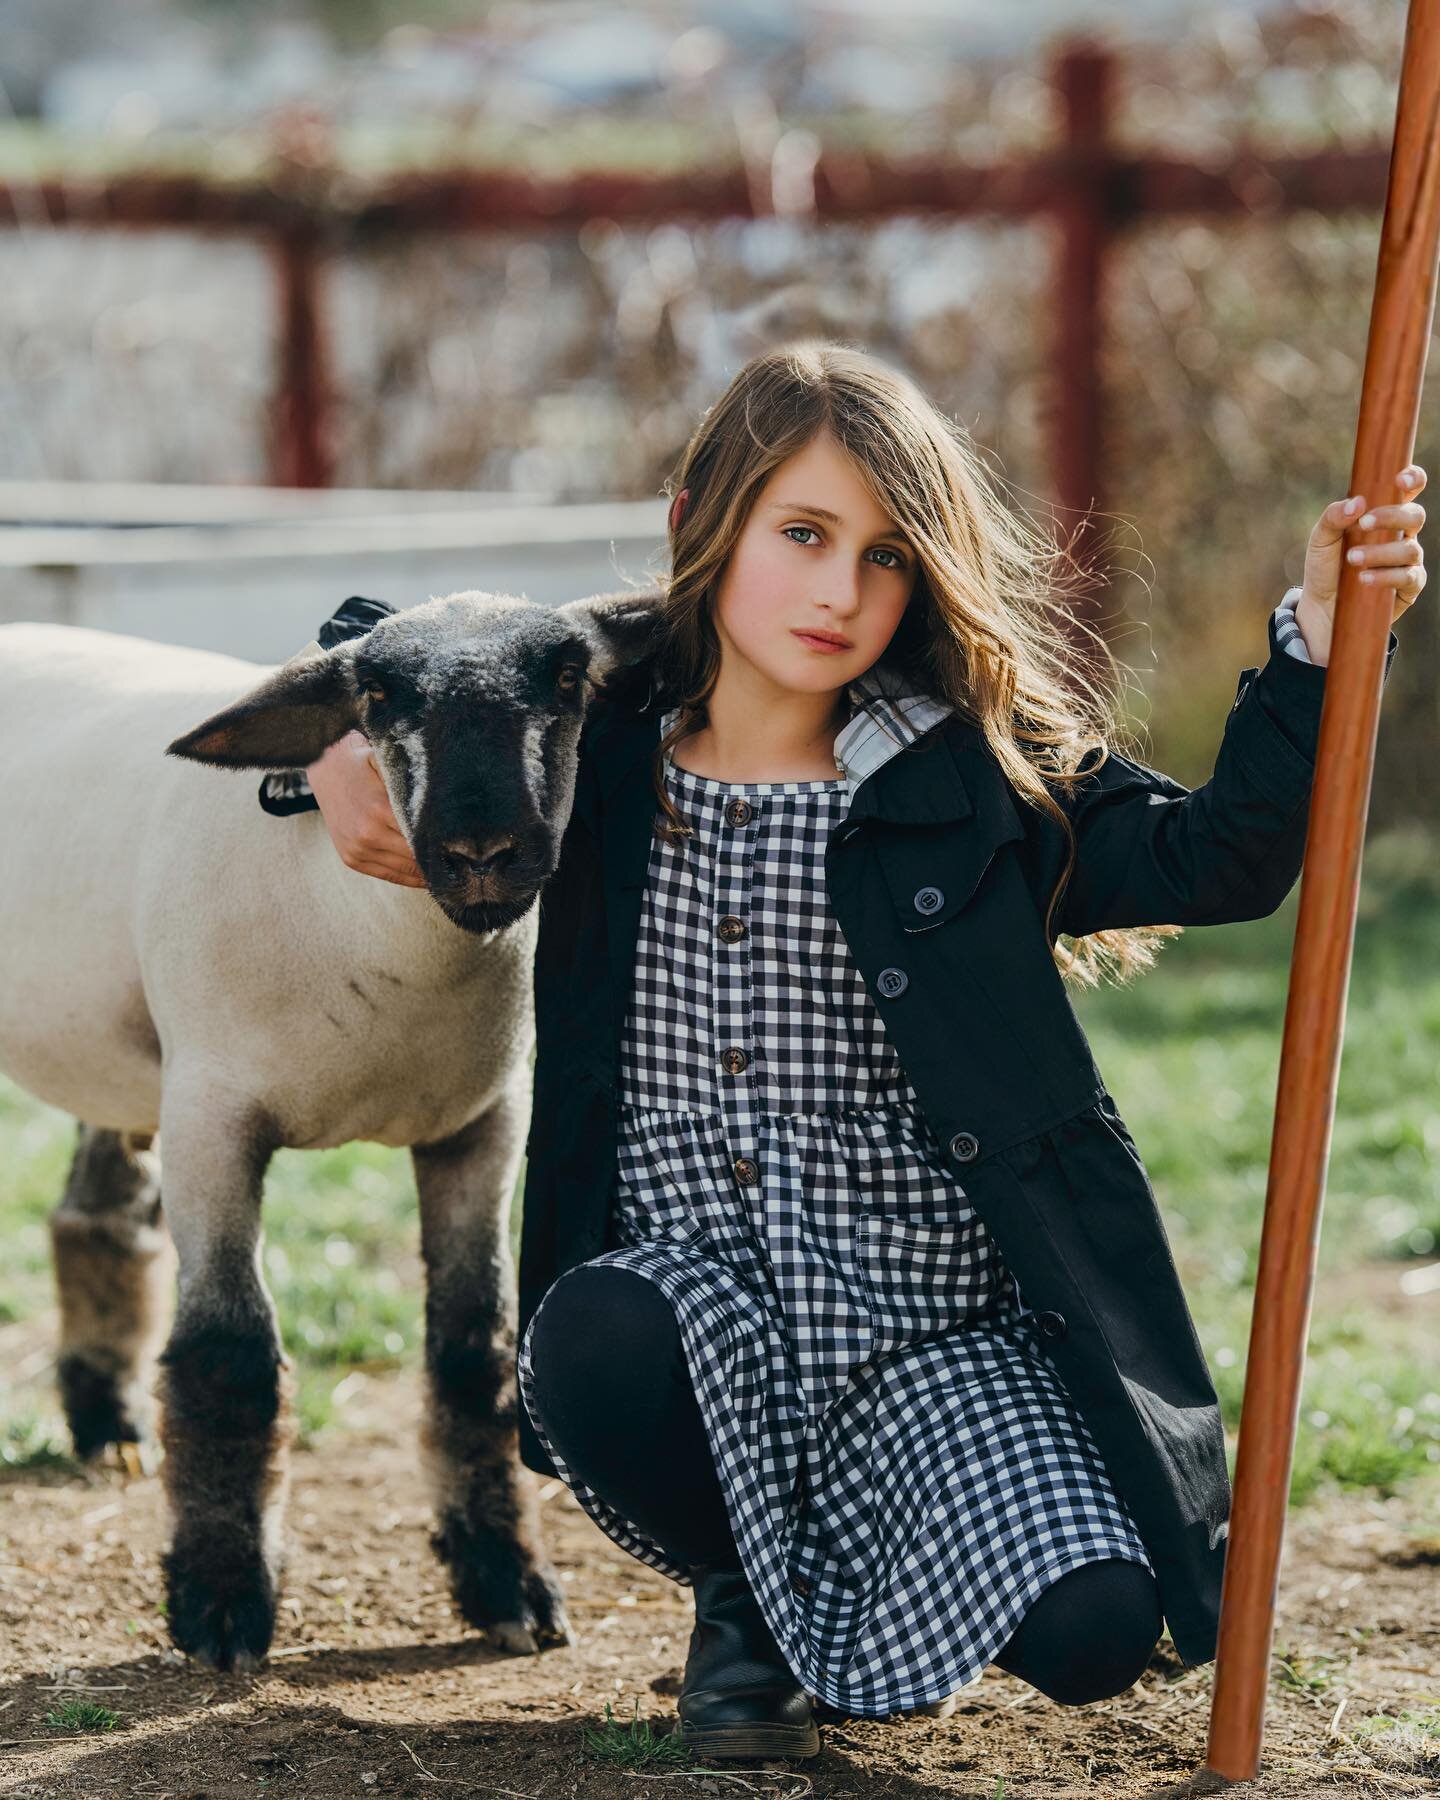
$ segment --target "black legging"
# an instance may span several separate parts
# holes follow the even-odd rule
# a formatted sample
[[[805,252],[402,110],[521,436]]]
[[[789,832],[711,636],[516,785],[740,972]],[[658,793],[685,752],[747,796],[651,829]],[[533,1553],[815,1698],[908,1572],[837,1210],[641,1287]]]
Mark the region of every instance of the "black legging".
[[[612,1265],[584,1265],[567,1273],[544,1299],[530,1335],[535,1398],[545,1431],[571,1471],[683,1565],[704,1562],[741,1566],[674,1312],[658,1286],[634,1271]],[[1149,1661],[1163,1624],[1155,1578],[1138,1563],[1113,1558],[1081,1565],[1055,1580],[1032,1604],[994,1662],[1062,1704],[1081,1704],[1109,1697],[1133,1685]]]

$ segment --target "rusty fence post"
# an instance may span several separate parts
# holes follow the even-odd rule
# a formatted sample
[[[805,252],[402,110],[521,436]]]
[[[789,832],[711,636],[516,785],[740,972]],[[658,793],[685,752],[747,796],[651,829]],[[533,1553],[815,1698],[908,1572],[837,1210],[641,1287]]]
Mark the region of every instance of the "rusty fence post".
[[[328,486],[332,477],[330,391],[321,306],[322,252],[318,232],[309,224],[283,227],[272,240],[279,291],[279,340],[277,348],[277,379],[272,418],[272,481],[275,485],[311,488]]]

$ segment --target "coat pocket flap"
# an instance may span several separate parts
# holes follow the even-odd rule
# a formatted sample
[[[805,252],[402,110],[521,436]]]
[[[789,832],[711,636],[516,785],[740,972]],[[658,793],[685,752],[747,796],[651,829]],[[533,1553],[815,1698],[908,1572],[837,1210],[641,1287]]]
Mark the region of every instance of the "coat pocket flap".
[[[877,851],[902,928],[908,933],[924,932],[945,924],[969,903],[1000,846],[1024,837],[1024,828],[1018,810],[1008,794],[997,790],[967,819],[931,825],[889,825],[876,827]]]

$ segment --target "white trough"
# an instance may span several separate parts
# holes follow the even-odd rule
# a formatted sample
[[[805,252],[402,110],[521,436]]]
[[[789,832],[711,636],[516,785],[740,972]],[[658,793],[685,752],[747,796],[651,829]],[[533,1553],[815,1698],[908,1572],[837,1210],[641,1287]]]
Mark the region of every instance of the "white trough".
[[[228,653],[261,662],[281,662],[312,638],[320,622],[349,594],[364,594],[403,607],[469,587],[526,596],[546,605],[653,580],[663,566],[667,506],[663,500],[560,504],[535,495],[100,484],[0,483],[0,620],[35,620],[75,624]]]

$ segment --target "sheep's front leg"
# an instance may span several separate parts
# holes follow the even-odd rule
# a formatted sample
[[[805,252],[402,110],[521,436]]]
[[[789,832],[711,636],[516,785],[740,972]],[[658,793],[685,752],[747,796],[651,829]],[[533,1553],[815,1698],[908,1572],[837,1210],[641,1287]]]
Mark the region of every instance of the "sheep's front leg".
[[[263,1174],[275,1145],[262,1116],[214,1096],[167,1090],[162,1111],[167,1216],[180,1261],[175,1321],[160,1360],[163,1473],[173,1521],[172,1543],[165,1557],[169,1629],[177,1646],[200,1662],[222,1670],[249,1668],[263,1658],[271,1643],[282,1559],[281,1528],[292,1429],[290,1365],[282,1350],[275,1314],[260,1268],[260,1205]]]
[[[528,1069],[503,1100],[451,1140],[412,1149],[421,1209],[422,1247],[427,1267],[426,1410],[422,1438],[438,1522],[433,1545],[449,1568],[454,1596],[465,1619],[511,1650],[524,1653],[571,1641],[562,1589],[544,1554],[533,1476],[518,1455],[518,1391],[514,1366],[518,1310],[510,1235],[510,1202],[523,1149],[530,1102]]]
[[[151,1382],[155,1355],[165,1332],[174,1260],[161,1215],[159,1164],[148,1139],[81,1123],[64,1194],[50,1225],[62,1325],[56,1376],[77,1456],[91,1459],[109,1445],[146,1447],[152,1436]]]

